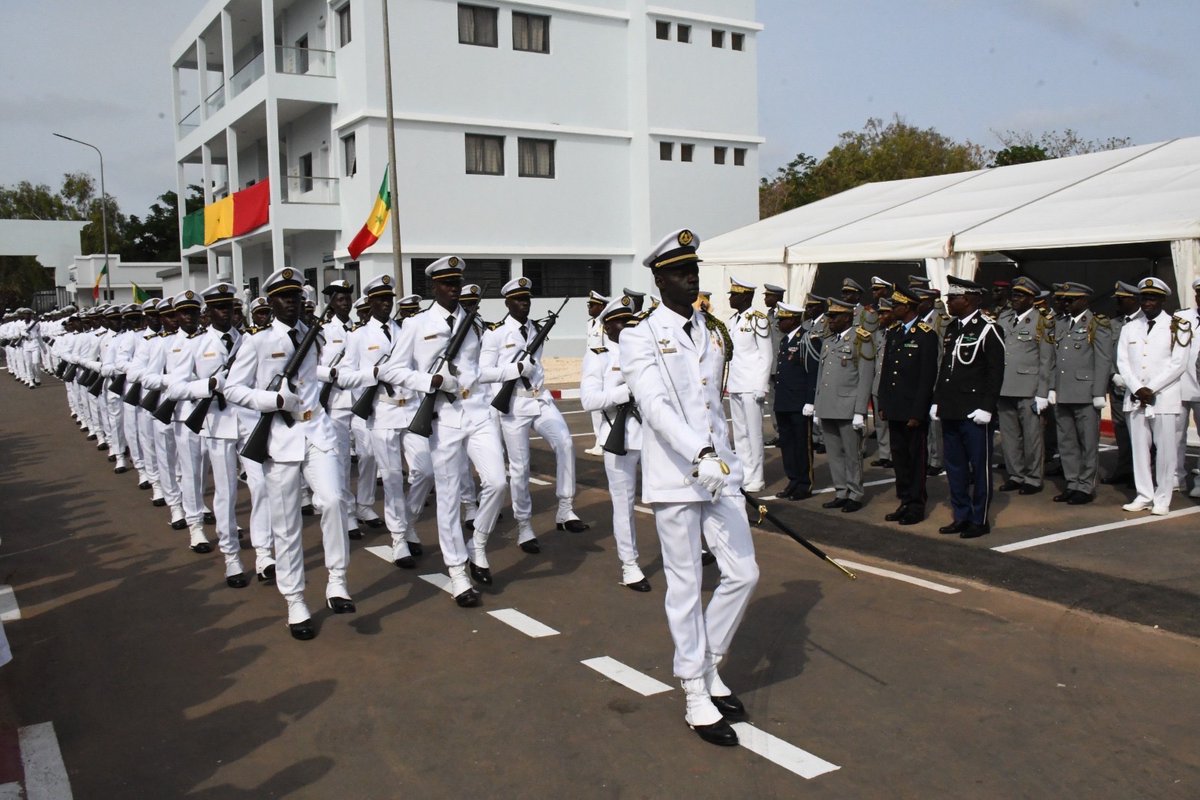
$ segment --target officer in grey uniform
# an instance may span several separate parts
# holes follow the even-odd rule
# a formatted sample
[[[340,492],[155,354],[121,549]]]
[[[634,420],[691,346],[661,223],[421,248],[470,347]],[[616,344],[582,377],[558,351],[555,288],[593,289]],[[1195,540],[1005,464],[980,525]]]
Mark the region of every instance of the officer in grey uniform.
[[[1086,504],[1093,500],[1097,480],[1100,412],[1106,404],[1106,393],[1113,367],[1114,346],[1111,323],[1106,317],[1094,314],[1088,307],[1093,293],[1090,287],[1076,282],[1055,284],[1055,296],[1063,302],[1066,312],[1058,321],[1055,331],[1056,359],[1053,387],[1055,395],[1055,415],[1060,459],[1067,484],[1064,492],[1054,497],[1055,502]]]
[[[769,325],[770,342],[772,357],[767,398],[764,408],[771,410],[771,422],[769,430],[764,423],[764,446],[778,445],[779,440],[778,427],[774,414],[775,384],[779,349],[782,335],[778,327],[778,321],[776,315],[776,307],[785,295],[785,289],[775,284],[763,283],[763,298]]]
[[[849,303],[830,298],[827,313],[831,335],[825,341],[821,356],[813,413],[823,428],[832,480],[835,488],[835,499],[823,504],[823,508],[838,508],[847,513],[863,508],[862,461],[862,440],[868,403],[875,373],[875,350],[871,333],[860,326],[854,328],[850,323],[854,309]]]
[[[1118,371],[1114,371],[1109,388],[1110,411],[1118,453],[1115,468],[1101,482],[1107,485],[1132,483],[1133,477],[1132,446],[1124,409],[1124,400],[1127,390],[1124,380]],[[1117,343],[1124,325],[1142,316],[1139,293],[1136,286],[1122,281],[1117,281],[1113,293],[1119,312],[1112,320],[1115,365]]]
[[[806,337],[814,334],[821,338],[828,336],[828,328],[825,314],[827,299],[810,292],[806,297],[805,301],[801,335]],[[815,424],[811,426],[814,454],[826,454],[823,433],[820,426]]]
[[[841,300],[852,308],[852,317],[851,324],[853,328],[862,325],[863,320],[864,307],[861,301],[865,291],[860,283],[848,277],[843,279],[841,287]]]
[[[891,311],[892,305],[891,296],[895,289],[894,284],[878,276],[873,276],[871,285],[874,301],[864,312],[862,327],[872,331],[876,353],[882,353],[886,335],[886,330],[892,323]],[[876,459],[870,463],[873,467],[892,468],[889,426],[879,418],[879,384],[881,371],[877,368],[872,389],[872,407],[874,419],[874,429],[878,446]]]
[[[1049,390],[1054,364],[1053,331],[1042,315],[1033,306],[1034,299],[1042,289],[1031,279],[1020,275],[1011,282],[1010,305],[1001,312],[997,323],[1004,333],[1005,351],[1004,376],[998,403],[999,428],[1007,478],[999,487],[1000,491],[1019,491],[1021,495],[1036,494],[1043,489],[1043,456],[1042,415],[1049,406]]]

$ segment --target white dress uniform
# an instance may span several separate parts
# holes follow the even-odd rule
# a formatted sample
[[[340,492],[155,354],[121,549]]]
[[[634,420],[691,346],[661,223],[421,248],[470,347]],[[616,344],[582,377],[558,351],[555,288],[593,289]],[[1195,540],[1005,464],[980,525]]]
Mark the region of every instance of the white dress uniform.
[[[1189,423],[1193,423],[1200,434],[1200,383],[1195,366],[1200,356],[1200,340],[1193,335],[1190,341],[1188,354],[1185,359],[1186,365],[1181,382],[1181,392],[1182,412],[1178,427],[1179,442],[1177,451],[1176,474],[1177,485],[1182,489],[1186,486],[1187,472],[1186,459]],[[1175,316],[1187,321],[1193,332],[1200,330],[1200,309],[1193,308],[1178,311]],[[1190,492],[1190,497],[1200,497],[1200,479],[1198,479]],[[1192,283],[1193,292],[1200,292],[1200,278]]]
[[[520,324],[510,316],[501,325],[484,333],[480,361],[481,381],[498,385],[515,378],[522,378],[513,394],[509,412],[499,415],[509,462],[508,470],[513,512],[519,527],[519,543],[535,538],[531,527],[532,503],[529,487],[530,463],[529,438],[534,431],[546,440],[555,454],[557,507],[556,522],[560,530],[578,520],[573,508],[576,487],[574,446],[570,432],[548,389],[544,385],[545,376],[541,360],[542,351],[530,355],[523,352],[539,332],[532,319]],[[530,292],[529,278],[517,278],[505,285],[502,290],[506,297]],[[518,360],[525,364],[525,374],[518,373]]]
[[[604,452],[604,463],[613,510],[613,533],[622,570],[621,583],[639,591],[648,591],[650,587],[638,563],[635,512],[637,471],[641,460],[642,437],[640,421],[631,410],[626,417],[624,443],[625,454]],[[598,441],[606,443],[621,405],[634,403],[621,369],[618,339],[588,350],[583,359],[580,391],[582,408],[602,415]],[[633,320],[632,304],[627,296],[612,301],[597,319]]]
[[[110,389],[112,379],[121,371],[117,368],[119,354],[125,344],[129,332],[111,332],[102,340],[100,354],[101,372],[105,380],[105,385],[98,399],[107,415],[108,427],[110,434],[110,458],[116,461],[115,472],[124,473],[128,467],[125,456],[125,451],[128,446],[124,421],[124,404],[121,398]],[[109,317],[119,320],[123,315],[121,309],[114,307],[115,313],[110,310]]]
[[[174,436],[175,453],[179,475],[179,484],[185,518],[191,539],[191,547],[195,549],[208,541],[203,529],[204,503],[204,448],[199,436],[186,427],[185,422],[194,405],[189,399],[176,402],[171,421],[168,425]],[[181,370],[187,369],[199,340],[199,331],[189,335],[182,327],[165,340],[163,375],[161,385],[163,402],[170,400],[171,376]],[[200,309],[202,304],[197,294],[190,289],[174,296],[175,311],[189,307]],[[206,552],[202,546],[197,552]]]
[[[708,330],[702,312],[684,318],[663,304],[637,325],[621,334],[621,368],[642,413],[642,499],[653,508],[667,582],[666,613],[675,648],[673,671],[682,680],[687,698],[687,723],[704,728],[721,722],[721,713],[710,698],[730,694],[717,674],[716,664],[726,654],[759,578],[745,507],[739,493],[743,473],[739,459],[730,446],[721,400],[721,384],[725,361],[721,336]],[[690,231],[680,231],[666,238],[644,262],[653,268],[694,262],[697,239]],[[701,604],[702,567],[700,557],[702,532],[722,575],[706,609]],[[712,466],[698,461],[711,448],[728,471],[716,496],[692,475]]]
[[[1176,480],[1177,428],[1182,410],[1181,378],[1187,366],[1194,330],[1185,319],[1161,311],[1153,321],[1143,316],[1123,325],[1117,347],[1117,367],[1127,387],[1124,403],[1131,440],[1136,498],[1124,507],[1127,511],[1149,510],[1156,515],[1167,515]],[[1138,283],[1139,290],[1165,296],[1170,292],[1165,283],[1156,278],[1146,278]],[[1145,407],[1134,395],[1142,388],[1148,388],[1156,394],[1153,404]],[[1153,475],[1151,469],[1151,445],[1158,445]]]
[[[588,352],[601,347],[605,347],[607,343],[602,322],[602,313],[594,317],[590,317],[587,322],[585,358]],[[590,414],[595,438],[593,445],[584,451],[592,455],[601,455],[603,440],[600,433],[604,415],[599,411],[594,411]],[[599,305],[602,311],[611,300],[592,289],[588,296],[588,302],[589,314],[594,305]]]
[[[114,357],[114,373],[125,376],[124,388],[120,394],[114,393],[116,403],[122,422],[122,428],[133,466],[138,475],[139,487],[148,484],[148,481],[137,415],[137,406],[124,402],[123,396],[135,382],[129,375],[138,344],[142,341],[147,329],[143,328],[125,330],[122,335]],[[141,305],[132,304],[124,308],[123,317],[130,318],[142,315]]]
[[[153,430],[160,485],[165,503],[169,507],[172,527],[186,527],[186,516],[183,504],[182,491],[177,473],[176,439],[172,425],[163,423],[153,417],[153,410],[147,410]],[[164,328],[150,343],[141,377],[143,388],[143,396],[152,391],[165,392],[165,379],[164,368],[168,351],[175,336]],[[158,307],[161,315],[173,310],[173,296],[159,301]]]
[[[152,493],[152,502],[157,505],[165,502],[160,479],[154,423],[151,413],[135,403],[126,405],[133,413],[134,424],[137,428],[139,447],[141,451],[145,482],[149,482]],[[141,384],[151,352],[157,349],[158,332],[149,326],[134,339],[135,346],[130,356],[126,372],[126,378],[127,394],[135,384]],[[157,318],[158,305],[156,300],[151,299],[142,304],[143,313]],[[140,395],[145,393],[143,388],[134,399],[140,400]]]
[[[41,371],[42,323],[35,319],[31,319],[21,324],[23,325],[21,349],[22,353],[22,365],[24,369],[26,382],[33,388],[41,384]]]
[[[735,312],[730,316],[727,325],[733,348],[733,356],[730,362],[726,387],[729,396],[735,448],[743,465],[743,480],[747,491],[753,492],[760,491],[764,485],[763,405],[767,398],[773,354],[771,350],[770,323],[766,315],[756,310],[748,309],[743,312]],[[730,292],[753,292],[755,287],[732,278]]]
[[[292,382],[294,389],[275,392],[267,387],[279,375],[309,329],[302,321],[291,328],[277,318],[268,326],[243,340],[222,390],[229,401],[265,412],[277,411],[281,399],[295,422],[290,428],[280,413],[274,415],[264,469],[271,503],[271,521],[274,535],[277,585],[288,605],[288,623],[295,638],[312,638],[311,617],[304,599],[305,584],[300,485],[302,473],[323,511],[321,518],[322,540],[328,577],[325,595],[329,606],[338,614],[355,611],[346,583],[349,552],[336,435],[328,415],[319,403],[320,385],[317,375],[319,352],[315,346],[306,354]],[[300,290],[299,277],[287,267],[270,275],[264,285],[267,295]]]

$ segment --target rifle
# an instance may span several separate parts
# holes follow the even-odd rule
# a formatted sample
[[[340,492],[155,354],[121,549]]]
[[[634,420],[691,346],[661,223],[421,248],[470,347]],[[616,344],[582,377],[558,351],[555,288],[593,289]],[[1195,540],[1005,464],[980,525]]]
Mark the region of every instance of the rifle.
[[[636,407],[635,403],[632,399],[619,405],[614,418],[610,424],[610,432],[601,448],[605,451],[620,456],[627,455],[627,450],[625,446],[627,421],[631,413],[640,423],[641,419]]]
[[[64,382],[69,382],[74,380],[78,371],[77,364],[65,362],[66,364],[61,377]]]
[[[109,383],[109,391],[117,394],[118,395],[122,395],[124,391],[126,382],[126,376],[123,372],[112,376],[112,378]]]
[[[212,403],[218,393],[214,392],[203,398],[198,399],[192,411],[185,421],[185,425],[196,434],[200,434]],[[230,368],[241,345],[242,339],[238,339],[238,344],[225,363],[213,374],[215,375]],[[218,407],[223,408],[224,399],[221,395],[222,404]]]
[[[466,338],[466,334],[473,328],[474,321],[478,316],[478,307],[467,314],[453,334],[445,349],[432,366],[429,374],[438,374],[444,365],[453,362]],[[438,388],[425,394],[409,426],[409,432],[427,438],[432,434],[432,423]]]
[[[170,424],[172,421],[178,401],[170,399],[163,399],[154,410],[152,416],[157,420],[165,425]]]
[[[260,464],[264,463],[268,456],[271,427],[277,414],[289,428],[296,422],[289,412],[277,410],[263,412],[240,452],[241,456]],[[319,321],[309,327],[304,337],[284,366],[283,370],[267,385],[267,391],[277,392],[286,380],[290,384],[315,342],[323,324]]]
[[[331,380],[323,384],[319,395],[319,404],[328,412],[328,408],[335,382]],[[331,369],[335,368],[340,362],[346,353],[344,348],[334,359],[330,365]]]
[[[56,377],[62,379],[65,371],[68,365],[68,363],[64,361],[60,361],[55,371]]]
[[[557,311],[551,312],[543,323],[532,341],[528,342],[524,348],[516,354],[510,363],[519,361],[525,355],[531,355],[540,349],[554,326],[558,317],[570,298],[565,298]],[[497,393],[491,405],[499,411],[506,414],[511,410],[512,398],[518,380],[522,381],[528,389],[529,385],[528,379],[523,376],[519,376],[505,382]]]
[[[140,405],[144,410],[153,413],[158,408],[161,393],[161,389],[154,389],[144,393],[141,398]]]
[[[387,389],[389,396],[394,395],[394,390],[391,385],[377,380],[376,384],[366,387],[352,406],[352,412],[361,419],[367,420],[373,415],[374,403],[381,385]],[[376,368],[385,363],[390,357],[391,353],[387,352],[375,364]]]
[[[136,381],[125,394],[123,398],[125,403],[135,407],[140,405],[142,394],[142,385],[140,381]]]
[[[98,371],[94,373],[94,377],[92,381],[88,386],[88,393],[94,397],[99,397],[103,391],[104,385],[104,377],[102,373]]]

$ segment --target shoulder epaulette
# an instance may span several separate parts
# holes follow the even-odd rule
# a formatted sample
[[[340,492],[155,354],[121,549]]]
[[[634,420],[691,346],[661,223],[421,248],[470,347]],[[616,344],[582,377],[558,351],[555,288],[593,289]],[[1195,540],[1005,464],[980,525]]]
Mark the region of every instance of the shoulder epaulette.
[[[503,322],[489,322],[485,324],[489,331],[494,331],[503,326]]]
[[[608,349],[605,347],[598,347],[594,348],[591,348],[592,353],[601,354],[608,352]]]
[[[203,335],[204,331],[198,330],[193,333],[187,336],[188,340],[197,338],[202,335]]]
[[[253,329],[253,334],[258,334],[268,330],[270,326],[263,326],[261,327],[257,327]]]
[[[873,338],[872,336],[872,332],[866,329],[865,327],[860,326],[856,328],[856,332],[859,338],[864,340]]]
[[[924,332],[930,333],[934,332],[934,328],[922,321],[917,323],[917,328]]]
[[[168,333],[168,332],[164,330],[158,333],[157,336],[161,338],[165,338],[174,334]]]

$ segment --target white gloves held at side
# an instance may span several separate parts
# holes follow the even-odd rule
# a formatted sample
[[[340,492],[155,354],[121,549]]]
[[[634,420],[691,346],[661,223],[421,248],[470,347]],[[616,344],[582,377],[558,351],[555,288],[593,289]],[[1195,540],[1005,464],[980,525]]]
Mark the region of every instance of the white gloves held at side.
[[[809,403],[810,404],[805,404],[802,410],[802,415],[806,417],[813,417],[815,412],[815,408],[813,404]]]
[[[1038,397],[1034,397],[1034,403],[1035,413],[1039,415],[1043,414],[1046,411],[1050,404],[1048,398]]]
[[[992,418],[991,413],[981,409],[976,409],[969,414],[968,415],[968,419],[980,426],[986,426],[991,422]]]
[[[864,414],[854,414],[852,418],[852,428],[857,431],[862,430],[865,426]]]
[[[1098,410],[1102,410],[1107,404],[1107,399],[1104,397],[1093,397],[1092,402],[1093,407]]]
[[[725,486],[726,473],[727,467],[723,470],[721,460],[714,456],[709,456],[700,459],[697,470],[697,480],[704,488],[715,496],[722,492]]]
[[[936,421],[939,419],[938,414],[938,406],[939,405],[935,404],[930,407],[929,416],[932,421]]]

